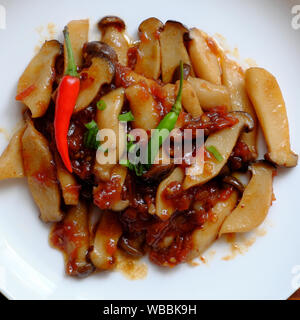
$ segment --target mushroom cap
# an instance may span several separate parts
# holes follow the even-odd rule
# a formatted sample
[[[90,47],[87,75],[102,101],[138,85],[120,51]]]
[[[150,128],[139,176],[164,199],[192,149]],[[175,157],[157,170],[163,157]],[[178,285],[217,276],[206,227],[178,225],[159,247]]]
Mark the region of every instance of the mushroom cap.
[[[98,29],[99,27],[100,31],[106,27],[110,26],[114,26],[121,31],[125,30],[126,26],[125,22],[120,18],[116,16],[105,16],[100,20],[98,24]]]
[[[233,112],[228,113],[232,115],[240,121],[243,121],[244,123],[244,128],[245,132],[249,132],[253,130],[255,126],[255,123],[252,116],[248,113],[243,111],[233,111]]]
[[[105,43],[100,41],[91,41],[93,42],[88,42],[84,44],[83,51],[83,56],[86,64],[89,65],[93,57],[98,57],[105,58],[109,60],[114,64],[114,63],[118,62],[118,58],[116,53],[114,49],[112,47]]]

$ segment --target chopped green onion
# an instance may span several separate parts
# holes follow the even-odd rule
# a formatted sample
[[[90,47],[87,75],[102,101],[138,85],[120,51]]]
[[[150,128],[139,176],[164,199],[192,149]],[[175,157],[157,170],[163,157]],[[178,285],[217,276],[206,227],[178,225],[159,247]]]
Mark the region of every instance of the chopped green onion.
[[[128,159],[124,160],[126,159],[120,159],[119,164],[126,167],[129,167],[130,163]]]
[[[86,128],[90,130],[91,129],[95,128],[96,126],[98,128],[97,124],[93,119],[92,121],[86,124],[85,125]]]
[[[134,117],[132,113],[131,112],[130,110],[129,112],[122,114],[120,114],[118,118],[120,122],[121,121],[125,122],[134,121]]]
[[[136,144],[133,144],[132,141],[130,147],[128,143],[127,147],[128,145],[128,152],[133,153],[134,152],[136,148]]]
[[[206,150],[210,152],[215,158],[218,162],[220,162],[224,159],[222,155],[221,155],[217,149],[217,148],[212,145],[208,147],[206,147]]]
[[[128,140],[132,142],[133,140],[134,142],[135,138],[132,134],[127,134],[127,136]]]
[[[92,121],[86,124],[85,125],[85,126],[88,130],[85,132],[84,137],[84,144],[87,148],[94,149],[98,149],[100,143],[101,142],[97,141],[98,128],[97,124],[93,119]]]
[[[132,164],[129,160],[122,159],[119,161],[120,165],[127,167],[129,170],[134,171],[137,176],[142,176],[146,170],[142,163],[139,162],[138,164]]]
[[[102,111],[106,109],[107,106],[105,101],[103,100],[99,100],[97,103],[97,109]]]

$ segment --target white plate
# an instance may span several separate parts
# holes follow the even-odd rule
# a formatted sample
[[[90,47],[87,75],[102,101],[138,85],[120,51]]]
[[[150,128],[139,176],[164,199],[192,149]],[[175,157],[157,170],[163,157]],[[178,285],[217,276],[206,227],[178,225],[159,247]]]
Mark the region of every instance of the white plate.
[[[281,170],[279,175],[275,180],[274,188],[277,200],[271,208],[267,224],[263,227],[268,230],[266,235],[257,239],[248,252],[229,261],[225,261],[220,258],[230,252],[227,244],[219,242],[214,246],[218,254],[213,258],[208,257],[209,263],[194,267],[183,265],[172,270],[162,272],[158,267],[150,267],[146,280],[129,281],[117,272],[95,275],[83,280],[72,279],[64,276],[62,255],[48,246],[49,227],[44,225],[39,219],[37,210],[29,194],[25,181],[9,181],[0,183],[0,289],[7,297],[18,299],[155,299],[209,299],[213,298],[242,299],[286,299],[295,289],[292,285],[297,285],[297,267],[300,263],[300,224],[299,195],[300,166],[291,170]],[[277,77],[285,97],[288,109],[293,149],[300,153],[300,127],[297,122],[300,118],[300,97],[299,82],[300,60],[300,30],[293,30],[291,23],[292,17],[291,8],[299,1],[265,0],[239,1],[235,0],[219,1],[163,1],[159,0],[143,1],[82,1],[66,0],[36,1],[0,0],[0,4],[6,8],[6,30],[0,30],[1,49],[0,54],[0,127],[12,130],[20,117],[20,105],[14,102],[17,80],[34,53],[34,49],[41,39],[41,26],[47,27],[47,23],[53,23],[59,31],[69,20],[89,17],[95,31],[95,21],[107,14],[119,15],[127,22],[129,33],[135,35],[138,24],[145,18],[155,16],[164,21],[168,19],[178,20],[189,26],[197,26],[210,34],[221,33],[232,47],[238,46],[242,58],[252,57],[259,65],[268,69]],[[0,134],[0,151],[4,149],[7,142]]]

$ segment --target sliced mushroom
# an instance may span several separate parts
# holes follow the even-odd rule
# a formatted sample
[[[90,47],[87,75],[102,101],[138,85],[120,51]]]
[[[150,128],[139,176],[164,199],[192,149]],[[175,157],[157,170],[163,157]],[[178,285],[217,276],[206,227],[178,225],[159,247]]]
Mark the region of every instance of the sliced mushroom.
[[[116,139],[116,158],[114,163],[117,163],[119,159],[119,155],[122,155],[125,149],[126,141],[126,134],[118,119],[123,107],[125,96],[125,92],[124,88],[119,88],[110,92],[106,95],[100,99],[104,102],[105,108],[104,110],[97,110],[96,119],[97,124],[99,129],[110,129],[114,132]]]
[[[177,167],[170,175],[159,184],[156,195],[156,215],[162,220],[166,220],[170,218],[172,214],[176,211],[176,207],[173,204],[171,200],[165,199],[164,195],[164,191],[165,189],[170,183],[175,182],[182,183],[184,179],[184,172],[183,168]]]
[[[85,20],[74,20],[69,22],[67,26],[68,27],[69,35],[70,40],[74,57],[74,60],[78,68],[82,67],[83,59],[82,50],[85,43],[88,42],[89,26],[89,20],[87,19]],[[68,64],[68,56],[65,42],[64,44],[64,67],[65,71],[66,71]]]
[[[241,194],[244,192],[245,188],[244,186],[236,177],[232,176],[225,176],[222,180],[222,182],[230,185],[237,189]]]
[[[91,263],[87,261],[87,256],[90,244],[88,222],[88,210],[87,206],[84,202],[80,201],[77,206],[71,206],[62,222],[55,224],[50,236],[50,242],[52,246],[62,251],[65,257],[65,270],[68,275],[81,277],[86,276],[91,273],[94,269]]]
[[[197,76],[202,79],[210,82],[217,85],[221,85],[221,72],[219,63],[218,58],[208,45],[207,40],[207,36],[203,32],[196,28],[194,28],[189,31],[189,36],[191,40],[188,43],[188,49],[191,61],[195,72]]]
[[[120,239],[118,244],[120,248],[121,248],[129,255],[133,257],[141,257],[144,255],[144,251],[142,247],[144,239],[141,236],[135,239],[130,239],[123,235]]]
[[[84,60],[84,64],[89,66],[91,63],[92,58],[96,57],[105,58],[109,60],[114,63],[118,62],[118,58],[116,53],[112,47],[105,43],[100,41],[91,41],[93,42],[89,42],[85,43],[82,52]]]
[[[191,260],[195,258],[200,256],[216,239],[218,235],[221,226],[226,217],[230,215],[232,211],[235,207],[237,203],[237,192],[234,191],[227,200],[218,202],[212,209],[211,214],[217,218],[212,221],[209,218],[200,229],[196,229],[192,234],[192,243],[193,247],[188,256],[188,260]]]
[[[183,107],[187,112],[191,114],[193,118],[196,118],[202,115],[203,113],[199,100],[195,91],[193,87],[188,81],[184,80],[183,84],[182,97],[182,103]],[[162,92],[164,97],[164,101],[166,105],[170,106],[170,107],[174,105],[176,97],[178,93],[179,87],[179,81],[177,81],[175,85],[173,84],[167,84],[162,87]]]
[[[63,214],[60,208],[61,199],[56,175],[56,171],[52,155],[47,141],[42,134],[37,131],[31,122],[28,122],[27,127],[22,138],[22,151],[25,175],[27,176],[29,188],[34,200],[40,211],[41,219],[45,222],[52,222],[61,221]]]
[[[159,36],[161,31],[163,27],[163,23],[159,20],[155,18],[150,18],[145,20],[141,23],[139,27],[140,39],[141,41],[138,48],[138,53],[137,62],[135,68],[136,72],[144,75],[145,77],[153,79],[158,79],[160,75],[161,58],[160,49]]]
[[[99,28],[101,32],[102,28],[110,27],[114,26],[116,29],[121,30],[119,31],[125,30],[126,26],[124,21],[120,18],[116,16],[105,16],[100,20],[98,24],[98,28]]]
[[[183,65],[183,79],[186,80],[187,80],[190,75],[191,71],[191,66],[185,63]],[[175,70],[173,76],[172,83],[176,83],[181,77],[180,64]]]
[[[103,182],[107,182],[109,181],[111,176],[111,172],[115,164],[111,164],[109,163],[105,164],[101,164],[96,161],[95,162],[93,172],[97,183],[101,181]]]
[[[109,199],[107,200],[107,204],[105,204],[105,208],[114,211],[122,211],[129,206],[129,200],[122,200],[122,189],[126,179],[127,173],[127,167],[117,164],[110,169],[110,175],[109,180],[104,180],[107,184],[106,186],[110,184],[114,186],[114,191],[105,189],[105,183],[99,181],[98,186],[94,187],[94,202],[103,210],[104,206],[102,201],[104,196],[105,197],[109,196]],[[111,197],[115,196],[115,198]]]
[[[115,261],[115,255],[117,248],[117,244],[122,234],[122,227],[120,223],[117,218],[117,216],[114,212],[105,211],[102,216],[98,225],[93,243],[93,249],[90,253],[90,258],[95,267],[105,270],[113,268]]]
[[[20,78],[18,83],[16,99],[23,102],[30,110],[33,118],[40,117],[44,115],[49,105],[51,98],[53,84],[55,76],[55,66],[56,58],[61,54],[61,47],[59,42],[55,40],[50,41],[46,41],[38,53],[31,61]]]
[[[257,120],[255,112],[253,107],[249,99],[246,91],[245,82],[245,76],[244,72],[240,66],[235,62],[228,59],[224,54],[221,59],[222,71],[222,79],[223,83],[228,89],[230,95],[231,103],[231,111],[243,111],[249,113],[252,117],[255,123],[255,127],[251,132],[247,133],[242,133],[240,140],[245,143],[248,147],[252,155],[252,160],[256,160],[257,156]]]
[[[140,83],[147,84],[148,87],[152,87],[154,88],[158,86],[159,85],[155,80],[146,78],[146,77],[135,72],[131,69],[127,67],[124,67],[118,64],[116,64],[116,68],[115,83],[118,87],[122,87],[127,88],[132,85],[138,84]]]
[[[78,112],[84,109],[90,105],[96,97],[103,84],[109,84],[112,80],[115,72],[113,64],[111,61],[105,58],[97,57],[91,59],[92,63],[90,67],[81,71],[80,75],[82,80],[81,83],[81,87],[75,108],[74,112]],[[83,83],[87,82],[87,85]]]
[[[289,167],[293,167],[297,165],[298,157],[291,149],[289,131],[289,127],[285,104],[280,88],[275,77],[263,68],[251,68],[246,71],[246,88],[249,96],[253,104],[261,126],[268,146],[268,152],[265,156],[265,158],[280,166]]]
[[[168,175],[173,168],[174,170],[174,164],[172,163],[168,164],[153,164],[149,170],[143,175],[143,179],[147,181],[161,181],[164,177]]]
[[[229,94],[228,90],[225,86],[221,85],[216,85],[207,81],[197,78],[189,77],[187,81],[191,84],[195,91],[199,100],[201,106],[203,110],[208,111],[212,108],[219,106],[226,106],[230,110],[231,103]]]
[[[118,17],[112,16],[106,16],[97,24],[102,34],[101,42],[106,43],[114,49],[117,54],[119,62],[126,67],[128,59],[127,54],[129,47],[129,45],[124,33],[126,27],[124,21]]]
[[[119,177],[121,187],[123,187],[124,184],[126,179],[128,169],[125,167],[121,165],[116,165],[112,170],[111,177]],[[129,200],[123,200],[121,199],[112,204],[111,210],[116,212],[125,210],[129,205]]]
[[[249,232],[259,226],[264,221],[266,217],[272,202],[273,188],[273,181],[274,167],[266,162],[260,161],[261,162],[253,163],[249,168],[252,173],[252,177],[249,182],[237,207],[226,219],[223,224],[219,234],[220,235],[227,233]]]
[[[22,154],[22,137],[26,127],[27,126],[23,125],[12,137],[8,145],[2,154],[0,158],[0,180],[8,179],[13,178],[19,178],[24,177],[23,161]]]
[[[160,121],[160,117],[159,110],[157,107],[157,103],[149,91],[149,88],[145,82],[143,86],[140,82],[127,88],[125,92],[130,104],[130,108],[134,117],[132,124],[135,128],[141,128],[145,130],[153,129],[157,127]]]
[[[62,162],[58,153],[56,151],[55,156],[55,161],[57,172],[57,177],[61,187],[62,193],[63,198],[66,205],[77,205],[79,201],[80,187],[73,175],[66,169]]]
[[[201,116],[203,113],[199,100],[195,91],[191,84],[188,81],[184,80],[183,88],[182,93],[182,104],[185,110],[192,115],[193,118],[197,118]],[[176,85],[176,92],[178,92],[179,88],[179,82],[177,82]]]
[[[230,113],[240,121],[230,128],[227,128],[212,134],[208,137],[205,143],[205,148],[213,147],[219,152],[223,159],[219,161],[213,157],[204,161],[203,172],[198,175],[187,175],[184,180],[183,187],[184,189],[188,189],[196,185],[200,185],[205,183],[218,175],[226,163],[240,135],[243,130],[250,131],[254,128],[254,123],[250,115],[246,113],[237,111]],[[202,157],[202,154],[199,155]]]
[[[179,22],[169,20],[166,23],[163,30],[160,35],[161,54],[162,60],[162,79],[164,83],[168,83],[172,81],[173,75],[181,60],[185,63],[191,65],[191,62],[184,44],[184,34],[188,32],[188,29]],[[194,75],[193,69],[190,74]]]

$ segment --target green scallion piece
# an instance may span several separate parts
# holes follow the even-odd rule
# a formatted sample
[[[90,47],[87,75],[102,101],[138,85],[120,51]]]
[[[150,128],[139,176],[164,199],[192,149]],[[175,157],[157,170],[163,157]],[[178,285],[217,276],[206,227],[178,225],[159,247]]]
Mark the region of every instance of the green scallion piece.
[[[97,124],[93,119],[92,121],[86,124],[85,123],[85,127],[89,130],[97,127],[98,128]]]
[[[97,109],[102,111],[106,109],[107,106],[104,100],[99,100],[97,103]]]
[[[84,125],[86,126],[87,130],[84,135],[84,144],[87,148],[94,149],[98,149],[100,143],[101,142],[97,141],[98,128],[97,124],[93,119],[92,121]]]
[[[129,112],[122,114],[120,114],[118,118],[120,122],[121,121],[125,122],[134,121],[134,117],[132,113],[131,112],[130,110]]]
[[[223,157],[220,153],[215,146],[211,145],[211,146],[206,147],[206,150],[212,154],[218,162],[224,161],[223,160],[224,158]]]

